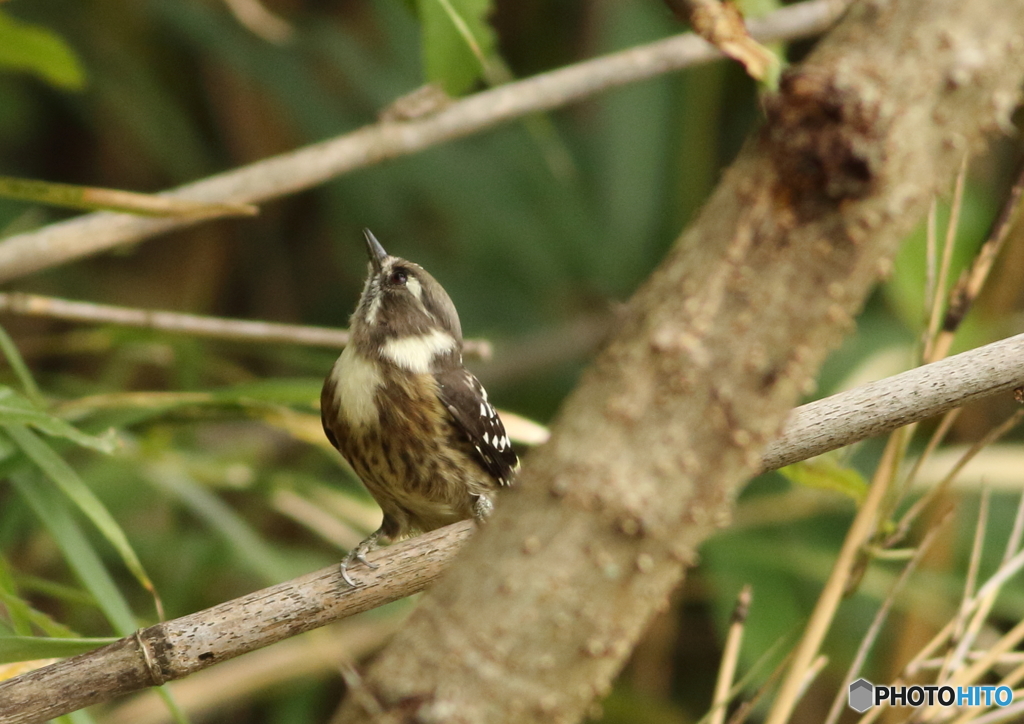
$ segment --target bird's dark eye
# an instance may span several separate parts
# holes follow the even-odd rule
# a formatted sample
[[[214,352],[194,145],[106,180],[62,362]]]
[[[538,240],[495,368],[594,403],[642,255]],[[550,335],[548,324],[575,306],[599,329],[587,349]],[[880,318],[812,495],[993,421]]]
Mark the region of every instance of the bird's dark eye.
[[[408,272],[404,269],[399,268],[392,271],[389,277],[389,283],[397,286],[406,284],[408,277]]]

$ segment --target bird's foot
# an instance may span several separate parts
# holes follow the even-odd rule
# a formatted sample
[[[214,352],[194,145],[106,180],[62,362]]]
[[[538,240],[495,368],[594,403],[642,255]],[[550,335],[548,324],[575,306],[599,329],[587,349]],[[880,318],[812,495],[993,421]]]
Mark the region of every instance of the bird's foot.
[[[359,543],[355,548],[350,551],[340,565],[340,573],[343,580],[351,587],[356,588],[357,584],[349,575],[348,570],[353,562],[357,562],[361,563],[371,570],[376,570],[379,566],[370,562],[367,558],[367,554],[377,548],[377,541],[383,531],[378,530]]]
[[[483,524],[492,513],[495,508],[491,499],[485,495],[477,495],[473,505],[473,515],[474,519],[478,525]]]

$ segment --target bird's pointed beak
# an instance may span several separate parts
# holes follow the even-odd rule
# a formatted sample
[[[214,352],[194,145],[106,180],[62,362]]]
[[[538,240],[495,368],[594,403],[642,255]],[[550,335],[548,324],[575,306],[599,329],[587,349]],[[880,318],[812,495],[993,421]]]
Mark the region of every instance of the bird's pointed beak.
[[[363,232],[364,234],[368,255],[375,272],[379,273],[382,269],[383,261],[387,258],[388,254],[370,230],[364,228]]]

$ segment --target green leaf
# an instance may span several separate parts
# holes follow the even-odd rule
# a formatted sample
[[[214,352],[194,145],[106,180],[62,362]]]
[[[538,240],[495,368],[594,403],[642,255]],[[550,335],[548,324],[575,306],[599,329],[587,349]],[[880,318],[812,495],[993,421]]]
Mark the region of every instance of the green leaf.
[[[111,453],[116,449],[117,441],[115,432],[111,430],[101,436],[95,436],[84,433],[65,421],[40,410],[31,402],[9,387],[0,385],[0,424],[8,424],[29,425],[48,436],[64,438],[84,447],[106,453]]]
[[[784,477],[796,484],[808,487],[838,492],[851,498],[859,505],[865,498],[868,487],[867,481],[857,470],[843,466],[829,456],[820,457],[786,466],[778,470]]]
[[[13,578],[10,573],[9,567],[5,559],[0,555],[0,602],[6,610],[7,617],[14,631],[26,635],[31,633],[31,607],[18,594]]]
[[[9,480],[48,530],[62,552],[66,561],[82,583],[94,597],[98,605],[116,632],[122,636],[130,635],[137,627],[134,615],[99,556],[72,516],[65,497],[55,488],[40,482],[37,476],[22,473],[11,475]]]
[[[418,7],[422,28],[422,48],[425,72],[428,81],[438,83],[450,96],[458,96],[469,90],[474,83],[483,76],[487,60],[492,54],[495,44],[494,32],[486,21],[492,9],[492,0],[418,0]]]
[[[97,724],[96,721],[88,711],[84,710],[80,710],[60,717],[54,720],[55,724]],[[160,687],[156,690],[160,693],[166,691],[166,687]]]
[[[42,659],[57,658],[72,656],[90,651],[117,641],[117,638],[55,638],[20,636],[0,636],[0,664]]]
[[[0,349],[8,361],[24,389],[27,396],[38,405],[42,405],[43,397],[17,347],[4,328],[0,325]]]
[[[155,595],[155,588],[123,531],[103,504],[60,455],[26,426],[10,423],[1,425],[15,443],[60,489],[90,520],[117,551],[125,564],[142,586]]]
[[[79,605],[95,606],[95,602],[89,594],[76,586],[67,585],[48,579],[23,573],[19,573],[16,578],[19,590],[29,594],[55,599],[63,603],[71,603]],[[55,634],[50,635],[70,635],[70,633]]]
[[[9,69],[33,73],[54,86],[68,90],[79,90],[85,85],[85,75],[81,64],[74,52],[60,37],[45,28],[16,20],[0,10],[0,70]]]
[[[168,454],[164,460],[147,466],[149,479],[163,490],[175,496],[195,514],[202,519],[228,543],[240,561],[271,585],[294,576],[294,572],[281,557],[278,551],[271,546],[236,512],[216,495],[195,481],[186,470],[182,460]]]

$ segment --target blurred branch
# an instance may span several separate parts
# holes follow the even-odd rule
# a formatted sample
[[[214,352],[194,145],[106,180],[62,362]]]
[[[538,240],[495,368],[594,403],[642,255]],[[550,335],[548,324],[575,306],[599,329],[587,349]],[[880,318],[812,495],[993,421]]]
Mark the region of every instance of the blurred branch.
[[[348,343],[349,335],[347,330],[322,327],[225,318],[156,310],[149,310],[68,300],[38,295],[12,292],[0,292],[0,312],[30,316],[48,317],[81,322],[112,324],[245,342],[294,344],[332,348],[342,348]],[[493,352],[487,340],[471,339],[464,342],[464,353],[488,360]]]
[[[105,188],[82,186],[29,179],[0,176],[0,197],[10,198],[76,209],[117,211],[145,216],[172,217],[182,217],[197,220],[204,220],[229,216],[256,216],[259,208],[249,204],[208,202],[200,202]]]
[[[602,341],[607,339],[614,326],[615,318],[613,313],[605,311],[590,311],[560,323],[512,339],[496,342],[497,354],[486,366],[477,371],[477,375],[488,388],[499,385],[511,385],[547,370],[574,362],[578,364],[590,359]]]
[[[265,8],[258,0],[223,0],[231,12],[240,23],[256,35],[271,43],[280,44],[292,39],[295,31],[290,24]]]
[[[405,541],[370,555],[379,565],[378,570],[358,569],[360,586],[353,589],[342,585],[335,566],[148,629],[97,651],[63,661],[0,684],[0,721],[13,724],[38,721],[159,683],[180,678],[221,661],[418,592],[435,580],[469,537],[474,525],[464,522]],[[766,471],[944,411],[952,407],[1024,385],[1024,335],[1020,335],[794,409],[782,437],[765,450],[762,466]],[[54,691],[74,692],[64,698],[55,697]],[[148,646],[149,654],[141,653],[140,645]]]
[[[774,54],[750,36],[744,23],[743,15],[733,2],[714,0],[666,0],[666,4],[682,20],[688,23],[703,38],[720,49],[723,53],[744,65],[748,74],[757,80],[764,80],[772,67],[777,67],[779,62]]]
[[[403,155],[414,153],[536,112],[554,109],[609,89],[722,57],[718,51],[690,32],[661,41],[600,57],[475,94],[424,118],[378,123],[332,139],[195,182],[161,194],[169,198],[226,203],[256,203],[307,189],[348,172]],[[129,215],[101,212],[57,223],[0,241],[0,283],[78,258],[194,224],[191,220],[140,218]],[[811,36],[826,29],[845,8],[846,0],[812,0],[778,10],[769,16],[749,23],[751,35],[766,42]]]

